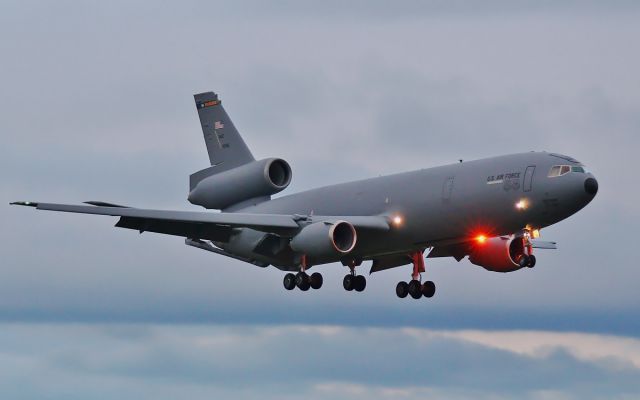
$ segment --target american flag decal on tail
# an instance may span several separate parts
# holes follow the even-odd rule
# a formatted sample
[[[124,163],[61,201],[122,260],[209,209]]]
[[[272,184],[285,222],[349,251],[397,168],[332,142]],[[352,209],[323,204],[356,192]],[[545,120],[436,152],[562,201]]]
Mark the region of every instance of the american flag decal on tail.
[[[207,101],[197,102],[197,108],[200,108],[198,109],[214,106],[220,104],[220,101],[218,100],[211,100]]]
[[[225,128],[224,127],[224,124],[220,121],[215,121],[214,125],[214,129],[216,130]]]

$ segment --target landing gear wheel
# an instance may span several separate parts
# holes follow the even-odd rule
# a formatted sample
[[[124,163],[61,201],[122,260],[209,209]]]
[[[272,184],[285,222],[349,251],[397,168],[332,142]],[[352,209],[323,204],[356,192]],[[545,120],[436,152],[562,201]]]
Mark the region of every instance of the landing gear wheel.
[[[518,265],[522,268],[523,268],[529,265],[530,261],[530,256],[526,255],[527,254],[523,254],[519,257],[518,261]]]
[[[296,284],[296,276],[292,273],[287,273],[284,278],[283,280],[283,284],[286,290],[292,290],[295,288]]]
[[[357,292],[363,292],[366,287],[366,280],[365,276],[361,275],[357,275],[356,277],[355,275],[354,286],[353,284],[354,288]]]
[[[415,299],[420,299],[418,298],[422,297],[421,284],[418,280],[412,280],[408,285],[408,290],[411,297]]]
[[[528,268],[533,268],[536,264],[536,257],[533,255],[529,255],[529,259]]]
[[[296,276],[296,285],[300,290],[305,291],[309,290],[310,286],[310,280],[308,275],[304,272],[299,272]]]
[[[354,289],[355,281],[355,276],[350,274],[346,274],[343,280],[343,285],[344,289],[348,291],[352,291]]]
[[[433,281],[427,281],[422,285],[421,290],[422,294],[427,298],[432,298],[435,293],[436,287]]]
[[[323,278],[321,274],[317,272],[314,272],[310,277],[310,284],[311,288],[315,289],[319,289],[322,287],[323,283]]]
[[[399,298],[404,298],[408,295],[409,291],[407,282],[402,281],[400,283],[399,281],[396,287],[396,293]]]

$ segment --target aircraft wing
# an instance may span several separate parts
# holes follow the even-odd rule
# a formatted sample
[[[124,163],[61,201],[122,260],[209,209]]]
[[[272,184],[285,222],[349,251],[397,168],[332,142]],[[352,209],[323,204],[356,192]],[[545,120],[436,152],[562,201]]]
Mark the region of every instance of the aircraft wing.
[[[309,216],[274,214],[201,212],[160,210],[133,208],[101,202],[88,202],[89,205],[78,205],[32,202],[14,202],[13,205],[29,206],[41,210],[114,216],[121,217],[116,226],[119,227],[138,230],[142,233],[147,231],[200,239],[206,239],[216,241],[227,241],[231,233],[231,228],[248,228],[287,237],[294,236],[305,224],[323,221],[336,220],[344,220],[353,224],[356,229],[377,230],[389,230],[389,221],[383,216]]]

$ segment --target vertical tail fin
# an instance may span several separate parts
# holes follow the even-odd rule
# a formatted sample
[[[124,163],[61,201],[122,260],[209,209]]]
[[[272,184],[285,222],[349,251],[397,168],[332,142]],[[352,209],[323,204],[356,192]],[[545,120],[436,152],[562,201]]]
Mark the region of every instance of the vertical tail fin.
[[[217,94],[212,92],[207,92],[194,95],[196,105],[198,112],[211,165],[214,167],[212,173],[217,173],[246,164],[255,160],[253,156],[221,104]]]

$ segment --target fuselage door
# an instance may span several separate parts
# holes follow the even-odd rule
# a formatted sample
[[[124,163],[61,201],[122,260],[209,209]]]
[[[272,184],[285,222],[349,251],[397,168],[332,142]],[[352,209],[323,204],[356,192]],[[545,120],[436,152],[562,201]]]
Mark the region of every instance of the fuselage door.
[[[528,192],[532,190],[532,182],[535,170],[535,166],[528,166],[525,171],[523,189],[524,192]]]
[[[447,177],[444,182],[442,192],[442,197],[443,201],[447,202],[450,201],[453,189],[454,181],[454,177]]]

